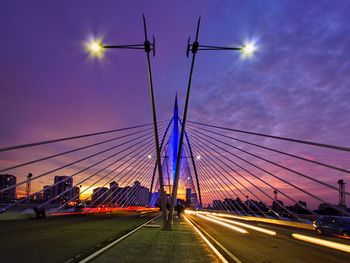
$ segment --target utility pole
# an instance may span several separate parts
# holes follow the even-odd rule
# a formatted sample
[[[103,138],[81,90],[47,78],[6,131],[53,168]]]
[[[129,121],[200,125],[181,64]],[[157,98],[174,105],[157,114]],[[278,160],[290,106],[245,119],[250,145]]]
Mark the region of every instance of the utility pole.
[[[168,218],[168,224],[171,229],[172,229],[173,223],[173,217],[174,207],[177,200],[177,196],[179,176],[181,168],[181,158],[184,138],[187,115],[189,100],[191,86],[195,60],[197,51],[199,46],[198,39],[200,23],[200,17],[198,20],[195,40],[192,45],[192,59],[189,78],[187,89],[185,105],[184,112],[183,116],[180,136],[180,140],[178,149],[176,166],[175,175],[173,185],[173,189],[171,198],[170,207]]]
[[[144,49],[146,53],[147,61],[148,73],[149,85],[150,91],[149,89],[150,94],[152,109],[152,113],[154,128],[154,132],[156,152],[156,159],[158,171],[159,178],[160,192],[161,206],[163,218],[163,224],[162,228],[166,230],[168,229],[167,223],[167,219],[166,202],[164,188],[163,177],[161,163],[160,149],[158,131],[156,113],[153,84],[151,67],[150,58],[151,44],[148,39],[145,17],[143,14],[144,33],[145,35]],[[155,41],[153,37],[153,42],[152,46],[153,50],[153,54],[155,54]]]
[[[345,184],[344,180],[338,180],[339,188],[339,207],[344,209],[346,208],[345,191]]]
[[[123,49],[144,50],[146,54],[148,72],[149,88],[152,109],[152,113],[154,133],[156,152],[156,160],[158,171],[159,176],[160,194],[161,207],[163,215],[163,229],[166,229],[167,216],[166,207],[166,202],[164,190],[163,178],[161,164],[160,150],[158,132],[154,95],[152,75],[150,57],[150,52],[152,51],[155,57],[155,40],[153,36],[153,44],[148,40],[146,24],[145,16],[143,14],[143,21],[144,33],[145,39],[143,44],[119,45],[104,45],[99,42],[93,42],[88,45],[88,49],[92,55],[99,57],[103,57],[101,55],[104,49]]]

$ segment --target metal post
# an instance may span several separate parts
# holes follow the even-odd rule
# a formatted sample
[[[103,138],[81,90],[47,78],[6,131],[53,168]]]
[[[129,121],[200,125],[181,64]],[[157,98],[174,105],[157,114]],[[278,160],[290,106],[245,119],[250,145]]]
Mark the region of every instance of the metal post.
[[[177,198],[178,183],[181,166],[181,159],[185,129],[188,107],[190,92],[191,85],[192,81],[192,76],[194,67],[195,59],[199,44],[198,41],[199,30],[200,24],[200,19],[199,17],[198,21],[195,41],[193,42],[192,49],[192,60],[188,84],[185,105],[183,119],[182,118],[183,124],[181,128],[180,141],[177,156],[177,160],[176,167],[175,176],[173,184],[173,190],[171,198],[170,208],[168,218],[168,223],[167,223],[172,230],[173,224],[173,214],[174,208]]]
[[[154,126],[154,131],[156,151],[156,158],[159,177],[160,192],[160,196],[161,206],[163,219],[162,223],[163,223],[162,229],[167,229],[167,215],[164,191],[163,177],[162,172],[160,152],[158,132],[156,113],[154,98],[153,85],[151,67],[149,54],[151,50],[151,45],[149,41],[148,42],[147,34],[145,16],[143,15],[144,30],[145,36],[144,48],[146,53],[148,70],[148,75],[150,90],[150,94],[152,109],[153,122]],[[154,50],[154,45],[153,48]]]

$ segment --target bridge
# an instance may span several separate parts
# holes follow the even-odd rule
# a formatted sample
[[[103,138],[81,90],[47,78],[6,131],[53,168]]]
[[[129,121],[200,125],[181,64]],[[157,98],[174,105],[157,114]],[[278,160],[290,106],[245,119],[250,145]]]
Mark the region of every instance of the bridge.
[[[271,258],[286,262],[302,261],[311,263],[318,254],[332,262],[343,262],[350,250],[350,241],[348,233],[331,236],[320,236],[315,232],[312,222],[325,216],[349,217],[349,212],[344,201],[347,194],[342,180],[337,188],[335,176],[328,183],[321,175],[325,173],[337,176],[342,173],[346,179],[349,171],[339,166],[294,154],[288,150],[297,146],[312,151],[323,151],[327,154],[348,154],[349,148],[246,131],[189,121],[181,158],[182,167],[179,178],[179,188],[176,204],[186,208],[185,213],[175,220],[174,231],[186,231],[199,245],[204,241],[214,252],[181,256],[179,260],[190,257],[233,262],[255,262],[261,258]],[[1,203],[2,246],[9,260],[31,257],[35,261],[60,262],[70,260],[79,262],[130,233],[136,237],[128,237],[88,260],[105,262],[109,256],[137,262],[147,250],[141,247],[131,258],[129,253],[140,241],[144,245],[150,242],[146,235],[154,235],[155,228],[162,233],[160,217],[160,187],[157,176],[152,123],[141,125],[2,148],[1,153],[3,157],[15,153],[27,161],[1,169],[2,176],[7,178],[7,186],[1,190],[2,197],[8,201]],[[165,193],[169,205],[174,182],[181,121],[178,114],[178,107],[176,98],[172,119],[158,123],[160,134],[160,149]],[[52,145],[60,145],[65,150],[28,160],[38,154],[47,153]],[[38,171],[29,177],[16,181],[14,175],[25,171]],[[19,239],[23,244],[23,255],[18,255],[13,245]],[[52,178],[52,184],[39,187],[41,178]],[[17,199],[13,198],[16,190],[22,189],[25,195]],[[168,241],[162,247],[185,239],[183,234],[176,240]],[[63,250],[55,256],[49,259],[58,246]],[[184,241],[188,249],[194,245]],[[27,218],[40,218],[43,220],[31,220]],[[24,190],[33,188],[33,193]],[[157,251],[149,257],[156,257]],[[314,187],[319,192],[311,192]]]
[[[346,197],[350,194],[344,186],[350,180],[348,165],[350,147],[288,137],[278,134],[266,134],[213,123],[205,123],[187,118],[193,72],[197,52],[203,50],[253,51],[252,47],[220,47],[199,44],[200,19],[197,25],[195,40],[187,45],[187,56],[192,56],[184,113],[180,117],[177,96],[174,103],[173,114],[166,120],[158,121],[154,98],[150,54],[155,51],[155,40],[149,41],[144,17],[145,40],[143,44],[105,46],[100,43],[92,43],[92,51],[99,52],[106,48],[140,49],[146,52],[153,122],[101,131],[10,146],[0,148],[1,160],[0,216],[0,245],[4,262],[26,261],[43,262],[160,262],[168,261],[195,262],[346,262],[350,252],[350,234],[342,222],[349,220],[350,212],[346,205]],[[329,228],[339,228],[341,232],[330,235],[325,229],[318,227],[317,219],[331,219]]]

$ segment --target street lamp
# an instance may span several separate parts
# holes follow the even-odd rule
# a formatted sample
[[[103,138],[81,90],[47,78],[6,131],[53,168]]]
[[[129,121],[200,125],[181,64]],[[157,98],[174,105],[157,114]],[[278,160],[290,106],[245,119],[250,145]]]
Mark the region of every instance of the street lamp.
[[[102,39],[97,39],[91,38],[89,41],[84,43],[85,48],[88,53],[89,53],[90,57],[95,57],[101,59],[103,58],[104,52],[104,48],[102,43]]]
[[[154,97],[153,84],[150,57],[149,53],[152,51],[154,58],[155,54],[155,39],[156,38],[152,37],[153,42],[152,43],[148,40],[146,24],[145,16],[143,14],[143,18],[144,34],[145,38],[144,43],[140,44],[116,45],[105,45],[102,43],[102,39],[93,39],[86,43],[85,47],[92,57],[103,58],[103,56],[105,49],[130,49],[141,50],[145,51],[147,60],[148,73],[150,98],[151,100],[153,121],[156,152],[156,161],[158,169],[159,178],[161,206],[162,210],[163,218],[163,228],[166,228],[167,219],[166,204],[161,164],[160,149],[159,144],[156,111]],[[150,158],[151,154],[147,157]]]
[[[191,88],[192,78],[194,67],[195,60],[197,52],[203,50],[203,51],[208,50],[212,51],[215,50],[231,50],[238,51],[242,52],[243,57],[250,57],[256,50],[256,46],[252,43],[248,43],[240,47],[228,47],[205,45],[200,45],[198,39],[199,34],[200,22],[201,18],[199,17],[197,25],[196,34],[194,42],[190,45],[190,36],[188,39],[186,53],[187,58],[190,52],[192,53],[192,59],[187,89],[186,97],[181,129],[179,146],[176,165],[175,174],[172,193],[169,213],[168,218],[168,225],[172,226],[173,219],[173,215],[174,207],[176,202],[178,187],[179,176],[181,168],[181,152],[182,154],[184,136],[186,123],[190,92]]]

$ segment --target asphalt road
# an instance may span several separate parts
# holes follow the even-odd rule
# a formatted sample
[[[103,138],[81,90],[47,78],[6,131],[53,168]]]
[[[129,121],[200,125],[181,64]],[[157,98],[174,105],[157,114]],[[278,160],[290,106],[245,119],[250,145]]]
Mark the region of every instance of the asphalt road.
[[[250,225],[256,226],[275,231],[277,235],[273,236],[245,228],[250,233],[246,234],[237,232],[226,227],[213,222],[208,221],[196,215],[185,215],[201,229],[205,231],[225,248],[224,250],[211,239],[207,237],[224,256],[230,262],[257,263],[270,263],[274,262],[279,263],[320,263],[324,262],[331,263],[335,262],[340,263],[350,262],[350,253],[348,253],[297,240],[292,237],[292,232],[319,238],[321,237],[308,230],[297,230],[286,227],[280,227],[275,225],[250,223]],[[331,237],[325,237],[326,240],[338,242],[350,245],[350,241]],[[225,249],[239,260],[235,261],[225,251]]]
[[[89,253],[109,240],[119,237],[139,225],[156,216],[158,212],[142,214],[138,212],[125,212],[111,215],[102,214],[92,215],[73,215],[43,219],[37,219],[9,221],[4,221],[0,222],[0,262],[8,263],[17,262],[65,262],[83,253]]]

